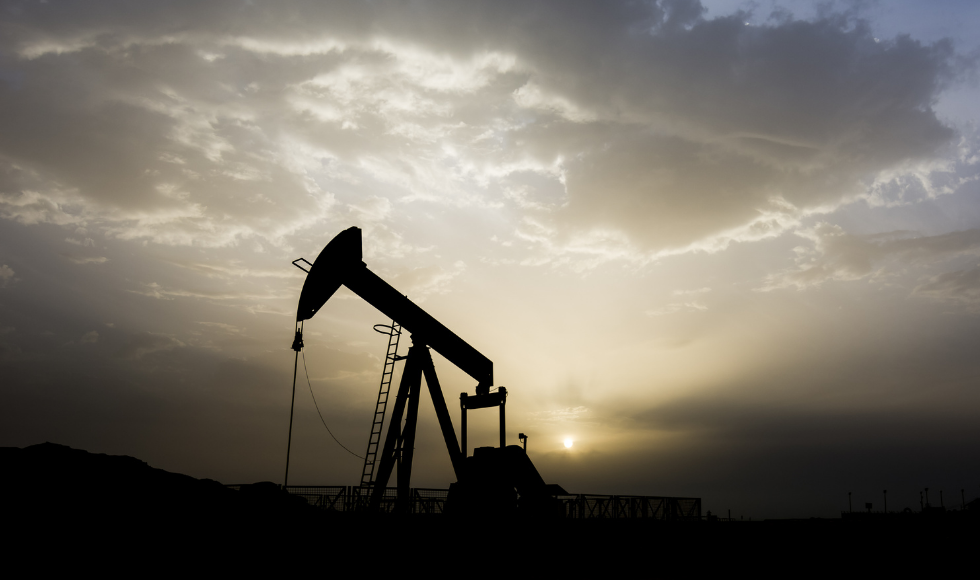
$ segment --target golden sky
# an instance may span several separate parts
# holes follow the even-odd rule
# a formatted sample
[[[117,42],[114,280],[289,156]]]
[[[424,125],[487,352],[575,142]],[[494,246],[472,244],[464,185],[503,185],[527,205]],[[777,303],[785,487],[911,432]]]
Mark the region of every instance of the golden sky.
[[[161,468],[232,483],[282,479],[290,401],[293,318],[304,275],[289,262],[314,257],[334,235],[352,225],[362,228],[367,266],[495,362],[495,381],[508,388],[508,441],[527,432],[529,453],[545,479],[574,492],[698,496],[708,509],[755,517],[833,515],[853,497],[874,502],[889,488],[890,507],[916,507],[922,487],[979,494],[980,356],[980,137],[977,132],[980,7],[972,2],[740,2],[681,0],[638,2],[119,2],[96,0],[87,3],[4,1],[0,12],[0,446],[52,441],[97,452],[133,455]],[[334,434],[359,454],[365,448],[387,339],[370,328],[385,317],[344,289],[306,324],[306,358],[312,390]],[[357,484],[362,463],[335,444],[320,424],[300,366],[290,483]],[[414,485],[447,488],[453,473],[429,402],[422,403]],[[457,396],[474,382],[436,355],[447,400],[458,424]],[[471,446],[495,443],[495,416],[472,414]]]

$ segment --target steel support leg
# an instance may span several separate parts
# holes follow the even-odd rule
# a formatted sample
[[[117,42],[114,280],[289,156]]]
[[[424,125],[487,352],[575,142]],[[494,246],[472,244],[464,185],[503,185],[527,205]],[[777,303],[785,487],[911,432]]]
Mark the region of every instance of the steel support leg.
[[[466,393],[461,393],[461,402],[461,456],[464,460],[468,455],[467,432],[467,409],[465,405],[465,397]]]
[[[421,358],[424,376],[440,425],[447,447],[457,480],[461,479],[463,465],[460,449],[440,384],[437,377],[430,353],[426,350]]]
[[[398,441],[401,437],[401,423],[413,376],[421,373],[410,352],[403,373],[392,412],[378,471],[375,479],[370,506],[371,511],[375,511],[379,508],[398,455]]]
[[[424,356],[428,354],[425,346],[412,346],[409,355],[412,366],[412,375],[408,377],[410,381],[407,405],[408,405],[404,430],[401,439],[401,459],[398,469],[397,482],[398,494],[397,507],[399,511],[410,512],[410,486],[418,412]]]

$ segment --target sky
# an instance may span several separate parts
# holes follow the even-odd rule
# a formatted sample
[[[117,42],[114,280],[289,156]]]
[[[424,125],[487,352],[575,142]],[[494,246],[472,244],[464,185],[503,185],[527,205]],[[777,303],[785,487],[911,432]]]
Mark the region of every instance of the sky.
[[[494,362],[497,385],[508,388],[507,441],[527,433],[529,455],[545,479],[572,492],[702,497],[704,509],[740,517],[834,517],[852,501],[897,509],[919,507],[920,490],[951,508],[980,494],[980,94],[980,4],[967,1],[661,1],[156,2],[1,0],[0,28],[0,445],[18,447],[49,441],[97,452],[135,456],[156,467],[229,483],[283,480],[289,418],[296,305],[305,275],[289,262],[314,258],[332,237],[350,226],[362,227],[366,265]],[[344,288],[306,323],[293,426],[290,484],[357,485],[363,464],[327,433],[360,455],[367,444],[387,339],[371,326],[391,321]],[[422,399],[413,486],[444,488],[455,479],[428,395]],[[474,391],[474,381],[436,354],[435,363],[455,422],[457,393]],[[487,411],[470,413],[470,447],[496,444],[496,415]]]

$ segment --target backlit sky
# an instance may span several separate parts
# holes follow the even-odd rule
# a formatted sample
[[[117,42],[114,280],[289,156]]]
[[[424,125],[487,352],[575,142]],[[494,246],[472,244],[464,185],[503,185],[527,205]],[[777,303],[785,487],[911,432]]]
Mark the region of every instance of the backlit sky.
[[[920,489],[943,490],[947,508],[980,494],[980,89],[980,4],[967,1],[811,2],[642,1],[334,2],[35,2],[2,0],[0,18],[0,445],[20,447],[49,440],[96,452],[133,455],[154,466],[229,483],[283,479],[290,397],[293,317],[304,275],[289,262],[314,256],[342,228],[362,227],[367,265],[495,362],[495,380],[508,388],[508,442],[527,432],[529,453],[544,478],[573,492],[703,497],[704,509],[754,517],[833,516],[853,502],[881,504],[881,490],[889,489],[889,509],[918,508]],[[385,317],[344,289],[306,325],[306,359],[313,392],[333,433],[360,455],[366,445],[387,338],[370,329]],[[362,462],[334,444],[318,418],[300,366],[290,483],[347,485],[359,482]],[[446,488],[454,477],[427,394],[422,403],[413,485]],[[436,364],[456,424],[458,392],[473,392],[473,380],[436,355]],[[495,445],[495,414],[472,413],[470,445]]]

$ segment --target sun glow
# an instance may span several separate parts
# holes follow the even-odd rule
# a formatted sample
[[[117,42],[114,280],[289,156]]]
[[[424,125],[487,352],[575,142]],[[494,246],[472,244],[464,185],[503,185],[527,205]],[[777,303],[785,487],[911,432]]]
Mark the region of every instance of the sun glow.
[[[564,441],[564,447],[567,448],[571,448],[573,445],[573,439],[571,438],[566,438]]]

